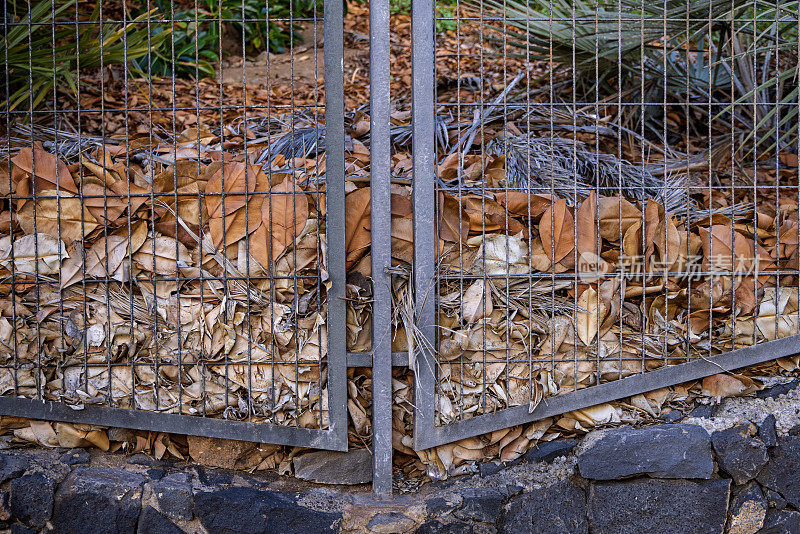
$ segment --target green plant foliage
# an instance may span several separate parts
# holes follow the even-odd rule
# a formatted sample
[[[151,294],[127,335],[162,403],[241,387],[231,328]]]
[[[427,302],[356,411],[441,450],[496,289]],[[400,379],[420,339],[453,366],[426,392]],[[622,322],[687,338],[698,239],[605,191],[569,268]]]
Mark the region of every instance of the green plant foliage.
[[[4,57],[10,83],[9,95],[3,100],[3,109],[12,110],[20,108],[36,109],[58,89],[74,96],[77,92],[78,67],[83,71],[134,60],[146,55],[152,48],[162,45],[169,36],[169,30],[153,35],[148,41],[148,32],[144,22],[149,13],[144,13],[125,24],[113,23],[75,25],[76,0],[44,0],[29,4],[24,0],[10,0],[6,5],[8,20],[22,24],[11,26],[0,46],[0,57]],[[91,16],[79,18],[83,22],[97,22],[99,18],[99,2]],[[72,16],[73,22],[66,22]]]
[[[454,31],[456,28],[456,6],[448,0],[443,1],[439,0],[435,2],[436,32],[441,33],[447,31]],[[411,0],[390,0],[390,13],[395,14],[411,14]]]
[[[322,6],[317,4],[318,0],[204,0],[198,2],[197,8],[177,9],[177,3],[169,0],[151,0],[161,13],[173,13],[172,23],[151,24],[151,31],[154,35],[169,30],[174,38],[165,41],[150,54],[138,60],[137,65],[141,70],[156,76],[174,75],[183,77],[214,76],[215,72],[214,66],[226,52],[222,38],[226,36],[244,44],[248,53],[256,53],[265,50],[275,53],[284,52],[292,39],[298,43],[302,40],[295,27],[285,23],[276,23],[273,19],[299,18],[310,17],[316,12],[321,17]]]

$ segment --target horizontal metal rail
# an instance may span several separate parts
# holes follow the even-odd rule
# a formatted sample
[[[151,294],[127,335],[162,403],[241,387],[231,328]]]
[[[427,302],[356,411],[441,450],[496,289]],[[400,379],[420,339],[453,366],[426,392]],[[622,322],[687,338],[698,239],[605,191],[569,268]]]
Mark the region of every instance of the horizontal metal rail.
[[[459,421],[451,424],[436,426],[433,421],[427,421],[426,430],[422,435],[416,436],[415,449],[420,450],[456,441],[468,437],[483,434],[588,407],[707,377],[716,374],[730,372],[741,368],[800,353],[800,334],[685,363],[667,367],[596,385],[561,395],[545,398],[531,411],[528,406],[517,406]]]

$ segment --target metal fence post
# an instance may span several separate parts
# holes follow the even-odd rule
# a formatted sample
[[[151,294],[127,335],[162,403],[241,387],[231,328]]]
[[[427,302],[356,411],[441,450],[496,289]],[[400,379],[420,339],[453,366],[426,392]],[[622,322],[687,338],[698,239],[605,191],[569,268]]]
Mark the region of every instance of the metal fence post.
[[[344,228],[345,216],[335,218],[335,223],[342,227],[332,228],[330,214],[344,214],[345,207],[344,188],[345,167],[344,156],[345,135],[344,131],[343,2],[336,0],[324,2],[324,40],[325,46],[324,63],[325,85],[326,159],[327,230],[328,234],[327,247],[330,279],[332,284],[327,297],[329,361],[330,369],[346,369],[346,286],[345,263],[346,246]],[[335,424],[345,425],[339,431],[343,433],[345,442],[342,447],[347,450],[347,381],[346,372],[329,373],[328,383],[330,420],[332,428]]]
[[[417,326],[434,349],[436,336],[434,272],[436,249],[436,237],[434,211],[435,152],[434,107],[435,82],[434,73],[434,10],[432,0],[412,0],[412,111],[413,159],[414,267],[412,275]],[[425,347],[412,347],[415,370],[415,404],[417,409],[414,421],[414,442],[417,449],[425,437],[425,430],[433,426],[435,374],[433,369],[434,355]]]
[[[376,494],[389,497],[392,492],[392,386],[391,335],[391,276],[388,270],[391,266],[391,197],[390,193],[391,173],[390,106],[390,47],[389,0],[371,0],[369,13],[370,21],[370,93],[371,213],[371,270],[373,289],[373,356],[372,365],[373,489]]]

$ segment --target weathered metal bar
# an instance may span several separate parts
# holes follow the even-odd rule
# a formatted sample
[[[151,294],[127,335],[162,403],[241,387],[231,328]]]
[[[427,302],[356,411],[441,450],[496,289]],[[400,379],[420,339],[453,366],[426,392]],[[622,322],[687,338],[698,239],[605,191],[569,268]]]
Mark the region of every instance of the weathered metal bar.
[[[800,334],[685,363],[666,367],[545,399],[540,402],[532,412],[527,405],[518,406],[440,426],[429,425],[420,436],[415,433],[415,449],[421,450],[481,434],[530,422],[599,404],[616,400],[720,373],[728,372],[782,357],[800,353]]]
[[[391,176],[390,95],[390,49],[389,0],[370,0],[370,84],[371,246],[371,271],[373,295],[372,310],[372,414],[373,436],[373,492],[382,496],[391,496],[392,490],[392,358],[390,338],[391,334],[391,276],[389,272],[391,265],[391,203],[390,198]]]
[[[0,397],[0,415],[9,415],[34,419],[88,424],[160,432],[197,435],[219,438],[335,450],[347,450],[347,429],[346,418],[343,426],[331,417],[329,429],[324,430],[220,419],[137,410],[88,405],[81,409],[73,408],[63,403],[16,397]],[[346,440],[340,439],[343,433]]]
[[[372,352],[359,353],[349,352],[347,354],[347,367],[372,367],[373,363],[373,356]],[[391,359],[392,367],[408,367],[408,352],[391,352]]]
[[[338,448],[347,450],[347,381],[346,326],[345,216],[344,180],[345,176],[344,87],[343,57],[344,51],[343,28],[343,2],[334,0],[324,2],[324,40],[325,44],[324,63],[325,86],[326,178],[326,220],[328,268],[331,284],[327,294],[328,372],[327,382],[330,424],[337,429]]]
[[[417,327],[434,349],[436,345],[435,284],[436,245],[435,212],[435,193],[434,189],[436,168],[435,135],[434,18],[433,0],[412,0],[412,96],[413,218],[413,239],[414,243],[412,276]],[[414,347],[415,394],[414,439],[416,448],[426,441],[425,434],[434,425],[435,401],[435,354],[427,347]]]

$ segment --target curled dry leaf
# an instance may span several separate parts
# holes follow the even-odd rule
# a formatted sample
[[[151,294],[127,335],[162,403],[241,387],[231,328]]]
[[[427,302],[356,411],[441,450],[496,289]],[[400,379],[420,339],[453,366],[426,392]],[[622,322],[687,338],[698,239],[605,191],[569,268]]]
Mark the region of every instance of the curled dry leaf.
[[[559,262],[574,249],[575,240],[573,216],[567,206],[565,199],[560,199],[544,212],[539,223],[539,230],[543,248],[552,262]]]
[[[588,287],[580,296],[577,301],[578,310],[577,311],[576,324],[578,337],[587,346],[591,344],[597,332],[598,324],[598,295],[594,288]]]
[[[57,188],[75,194],[80,193],[66,164],[54,155],[44,150],[39,145],[34,148],[23,148],[11,160],[16,166],[38,179],[37,190]]]
[[[345,221],[345,231],[348,268],[353,265],[366,253],[370,246],[370,214],[371,190],[368,186],[348,193],[345,199],[346,216]]]
[[[468,288],[463,297],[461,306],[463,319],[465,323],[470,324],[482,318],[487,317],[492,313],[493,307],[490,289],[484,280],[478,279]]]
[[[261,210],[261,218],[271,240],[271,260],[275,261],[286,249],[294,244],[297,237],[303,229],[309,216],[308,200],[304,192],[292,181],[287,179],[271,188],[269,197],[264,199]]]
[[[2,253],[0,257],[0,264],[10,270],[11,257],[13,252],[13,267],[17,273],[46,275],[58,273],[62,260],[69,257],[64,243],[53,236],[41,233],[24,235],[15,240],[12,246],[8,237],[3,238],[0,242],[0,249]]]
[[[68,245],[93,231],[98,225],[97,221],[80,199],[67,193],[54,190],[41,191],[42,197],[50,197],[27,203],[17,213],[19,224],[25,233],[32,234],[36,231],[47,234],[53,237],[59,237]]]

